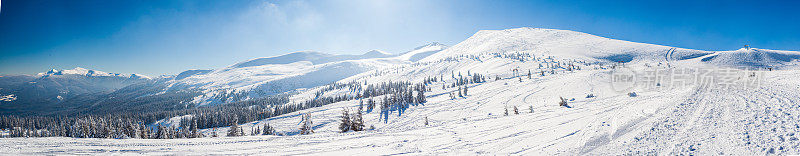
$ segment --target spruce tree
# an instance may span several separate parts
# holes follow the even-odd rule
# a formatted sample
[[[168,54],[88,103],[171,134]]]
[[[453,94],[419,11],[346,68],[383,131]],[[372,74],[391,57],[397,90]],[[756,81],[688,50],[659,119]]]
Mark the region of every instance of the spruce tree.
[[[365,128],[364,127],[363,115],[361,111],[357,111],[355,115],[353,115],[351,121],[352,125],[350,126],[351,130],[356,131],[361,131]]]
[[[464,86],[463,93],[464,96],[468,96],[467,91],[468,91],[468,87],[466,86]]]
[[[238,125],[236,121],[234,121],[232,122],[227,134],[228,137],[233,137],[242,136],[242,131],[240,127]]]
[[[417,97],[418,100],[416,101],[419,103],[423,103],[427,102],[426,98],[423,91],[418,91],[417,94],[418,94]]]
[[[197,124],[197,120],[192,120],[191,129],[190,127],[191,134],[191,138],[198,138],[202,135],[198,132]]]
[[[375,101],[371,98],[369,100],[368,98],[367,105],[367,109],[368,111],[372,111],[374,109],[375,105]]]
[[[350,120],[350,116],[349,115],[347,109],[343,109],[342,113],[341,122],[339,128],[341,132],[345,132],[349,131],[352,124]]]

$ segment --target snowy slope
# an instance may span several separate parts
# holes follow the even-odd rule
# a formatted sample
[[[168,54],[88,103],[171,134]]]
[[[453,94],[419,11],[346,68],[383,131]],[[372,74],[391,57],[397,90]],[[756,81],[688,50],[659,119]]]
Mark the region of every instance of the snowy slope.
[[[473,154],[513,154],[536,155],[563,154],[655,154],[796,153],[800,151],[794,132],[800,130],[798,126],[782,126],[800,124],[792,114],[798,113],[796,101],[800,100],[800,94],[790,91],[800,87],[791,77],[800,73],[796,71],[778,71],[766,74],[764,85],[757,89],[734,88],[725,90],[695,86],[662,90],[632,89],[638,96],[632,97],[625,92],[619,92],[610,86],[610,64],[619,61],[617,57],[624,56],[625,62],[635,63],[627,67],[639,70],[655,68],[657,63],[673,64],[673,68],[694,68],[700,66],[716,66],[725,67],[743,62],[759,62],[771,65],[779,65],[792,60],[763,61],[740,58],[726,62],[700,61],[710,56],[729,54],[725,52],[691,50],[608,39],[581,33],[559,30],[544,30],[524,28],[498,31],[505,34],[485,38],[485,30],[465,41],[414,64],[398,66],[384,70],[360,74],[340,81],[366,81],[371,84],[390,81],[409,80],[419,82],[425,76],[439,76],[452,83],[451,74],[479,73],[493,77],[497,75],[504,79],[470,86],[473,95],[451,101],[446,93],[453,92],[454,88],[441,89],[441,83],[434,83],[427,104],[413,107],[401,116],[392,116],[385,124],[374,111],[366,116],[368,125],[373,125],[378,129],[370,132],[337,133],[338,119],[342,108],[355,108],[357,101],[342,102],[243,125],[246,129],[266,123],[279,127],[280,132],[291,134],[297,131],[300,121],[299,114],[308,113],[313,114],[317,136],[294,136],[274,139],[270,142],[285,142],[270,145],[291,147],[263,149],[283,153],[334,153],[346,151],[361,153],[380,151],[384,154],[401,153],[438,154],[450,153]],[[562,67],[539,67],[540,64],[562,64],[573,61],[585,70],[568,71]],[[529,54],[534,57],[520,61],[515,58],[493,56],[494,52],[506,54]],[[503,108],[515,106],[522,110],[520,115],[502,116]],[[531,79],[526,78],[526,70],[539,71],[554,70],[555,74],[536,75]],[[571,108],[558,107],[558,97],[568,98]],[[531,39],[509,40],[509,38],[534,38],[531,34],[541,36],[541,42]],[[515,77],[511,69],[519,69],[523,78]],[[542,47],[525,49],[531,43],[540,43]],[[429,118],[431,126],[422,125],[425,116]],[[767,51],[789,55],[797,52]],[[779,124],[764,125],[765,121]],[[533,107],[534,112],[530,113],[529,107]],[[763,133],[768,130],[774,133]]]
[[[584,33],[566,30],[534,28],[515,28],[517,29],[495,30],[481,30],[469,38],[462,42],[424,59],[420,61],[435,61],[448,58],[469,55],[485,55],[495,53],[501,53],[506,54],[515,53],[538,56],[551,56],[566,59],[580,59],[588,61],[633,62],[660,62],[677,59],[681,60],[694,58],[712,53],[712,52],[671,47],[642,43],[611,39]]]
[[[392,111],[387,121],[379,117],[378,111],[364,112],[367,127],[374,126],[375,130],[341,133],[337,131],[342,109],[355,109],[359,100],[344,101],[241,125],[246,134],[254,127],[269,123],[285,136],[258,136],[160,140],[127,139],[123,140],[57,138],[5,139],[0,143],[0,154],[91,154],[124,153],[149,154],[243,154],[328,155],[385,155],[404,154],[415,155],[760,155],[773,154],[784,155],[800,153],[800,141],[796,133],[800,130],[800,97],[795,60],[797,52],[756,49],[729,51],[703,51],[616,40],[565,30],[520,28],[516,29],[481,31],[464,41],[413,63],[404,57],[356,60],[318,64],[310,62],[222,69],[184,79],[204,82],[202,86],[230,86],[234,88],[258,88],[248,84],[280,79],[288,75],[307,75],[304,70],[330,74],[325,66],[346,69],[346,65],[381,66],[343,78],[337,82],[365,82],[369,84],[403,81],[421,82],[424,77],[435,77],[443,79],[430,85],[431,91],[425,93],[429,102],[408,108],[402,115]],[[696,85],[674,88],[650,89],[638,87],[622,92],[610,85],[611,75],[618,66],[634,70],[732,67],[761,70],[763,83],[755,88],[718,88]],[[469,95],[452,99],[448,96],[458,88],[441,86],[450,85],[459,75],[468,76],[476,73],[487,76],[488,82],[468,85]],[[311,114],[315,133],[310,135],[296,135],[301,122],[300,114]],[[309,98],[321,87],[311,87],[295,94],[292,99],[296,103]],[[326,92],[323,96],[352,95],[345,88]],[[201,130],[207,135],[215,131],[223,136],[228,127]],[[559,106],[560,97],[567,99],[568,107]],[[764,67],[777,67],[774,71],[763,70]],[[510,115],[503,115],[507,107]],[[515,106],[519,113],[512,111]]]
[[[342,102],[242,125],[247,134],[252,127],[268,123],[277,128],[279,133],[297,133],[300,121],[298,113],[310,113],[315,124],[315,135],[222,137],[218,138],[155,140],[127,139],[122,140],[55,138],[23,138],[3,139],[0,153],[11,154],[33,154],[56,153],[64,154],[93,153],[187,154],[192,153],[219,154],[352,154],[365,155],[388,154],[417,154],[428,155],[451,154],[469,155],[480,154],[560,155],[597,154],[611,155],[624,154],[658,154],[662,155],[689,154],[703,155],[714,154],[736,154],[797,153],[797,118],[799,94],[790,90],[799,89],[800,85],[790,78],[800,73],[793,71],[778,72],[769,75],[766,81],[775,83],[756,90],[733,90],[725,92],[702,90],[691,88],[661,92],[639,92],[638,98],[612,92],[603,81],[603,71],[582,71],[573,73],[527,79],[520,82],[515,79],[500,80],[471,86],[472,95],[452,101],[443,92],[453,91],[434,87],[427,104],[412,107],[402,116],[393,113],[387,124],[379,120],[377,112],[367,113],[365,117],[367,125],[375,125],[376,130],[342,133],[337,132],[338,120],[342,108],[355,108],[357,101]],[[571,108],[559,107],[553,98],[559,96],[576,99],[570,102]],[[520,114],[503,115],[503,106],[519,106]],[[597,98],[585,98],[586,93],[594,93]],[[422,123],[426,116],[431,124],[426,126]],[[223,134],[228,128],[219,128],[219,134]],[[533,114],[528,110],[529,105],[534,107]]]
[[[761,68],[792,68],[797,67],[798,59],[800,59],[800,52],[761,49],[749,48],[747,49],[743,48],[735,51],[721,51],[711,55],[700,58],[702,62],[707,62],[711,64],[723,66],[752,68],[756,69]]]

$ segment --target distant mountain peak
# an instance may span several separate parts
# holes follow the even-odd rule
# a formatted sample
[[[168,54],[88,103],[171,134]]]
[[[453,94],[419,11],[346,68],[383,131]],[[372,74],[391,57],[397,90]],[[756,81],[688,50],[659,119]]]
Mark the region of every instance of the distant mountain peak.
[[[371,50],[369,51],[368,52],[363,54],[363,56],[388,56],[393,55],[389,53],[384,51],[378,50]]]
[[[52,69],[46,72],[36,74],[38,75],[36,76],[45,77],[56,75],[77,75],[91,77],[109,77],[113,76],[118,77],[132,78],[141,79],[152,79],[149,77],[144,75],[138,74],[127,74],[111,73],[95,70],[88,69],[79,67],[72,69],[60,70],[56,69]]]
[[[438,42],[429,42],[429,43],[418,47],[413,50],[417,50],[422,49],[424,48],[429,47],[445,47],[447,46]]]

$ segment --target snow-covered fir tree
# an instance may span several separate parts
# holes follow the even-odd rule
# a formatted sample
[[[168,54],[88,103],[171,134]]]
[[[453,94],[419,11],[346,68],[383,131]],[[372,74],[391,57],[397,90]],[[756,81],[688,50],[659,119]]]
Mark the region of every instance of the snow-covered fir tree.
[[[313,123],[312,123],[310,114],[304,114],[302,118],[302,124],[300,128],[300,133],[301,135],[305,135],[310,134],[314,132],[313,129]]]

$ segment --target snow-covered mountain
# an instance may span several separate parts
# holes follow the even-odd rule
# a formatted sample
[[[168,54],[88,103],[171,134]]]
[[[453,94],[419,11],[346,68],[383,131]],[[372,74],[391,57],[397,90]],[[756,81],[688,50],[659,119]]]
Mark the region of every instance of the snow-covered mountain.
[[[618,61],[617,58],[634,58],[638,60],[652,60],[663,59],[663,53],[672,48],[665,46],[617,40],[574,31],[536,28],[515,28],[517,29],[495,30],[481,30],[466,40],[445,50],[424,59],[421,61],[433,61],[451,57],[455,57],[465,55],[482,55],[494,53],[526,53],[524,54],[555,56],[562,58],[568,58],[592,60],[607,60]]]
[[[310,51],[295,52],[283,55],[271,57],[258,58],[250,60],[235,64],[228,68],[239,68],[257,66],[267,65],[274,64],[286,64],[298,62],[303,61],[307,61],[313,64],[321,64],[340,61],[351,60],[367,59],[374,58],[383,58],[393,56],[390,54],[377,50],[373,50],[368,52],[361,55],[336,55]]]
[[[60,70],[54,69],[34,75],[20,75],[0,77],[0,95],[7,97],[0,101],[0,110],[13,114],[26,112],[31,111],[38,112],[51,108],[63,101],[81,95],[103,93],[111,92],[129,85],[144,82],[151,81],[151,78],[140,74],[125,74],[111,73],[77,67],[77,68],[66,70]]]
[[[41,77],[62,76],[76,76],[97,77],[116,77],[136,79],[152,79],[149,77],[144,75],[134,74],[127,74],[111,73],[95,70],[87,69],[79,67],[77,67],[73,69],[62,70],[52,69],[46,72],[36,74]]]
[[[192,70],[181,73],[170,84],[168,90],[198,89],[203,91],[203,95],[196,97],[193,102],[200,105],[217,104],[245,100],[270,95],[283,93],[297,89],[314,87],[330,83],[371,70],[407,63],[391,54],[377,50],[372,50],[361,55],[335,55],[316,52],[296,52],[284,55],[254,59],[235,64],[225,68],[214,70]]]
[[[716,66],[724,66],[748,68],[766,68],[770,67],[779,68],[794,65],[800,57],[800,53],[793,51],[785,51],[750,48],[731,51],[705,51],[680,48],[612,39],[575,31],[537,28],[517,28],[502,30],[481,30],[466,40],[458,44],[424,59],[420,61],[435,61],[445,59],[449,57],[456,57],[470,55],[511,54],[523,54],[537,56],[550,56],[565,59],[578,59],[592,61],[645,63],[663,63],[690,62],[694,64],[710,63]]]
[[[306,51],[302,52],[296,52],[278,56],[252,59],[223,68],[212,70],[193,69],[185,71],[173,76],[161,76],[154,78],[136,74],[119,74],[81,68],[62,70],[55,69],[32,76],[15,76],[0,78],[0,96],[4,97],[4,101],[15,101],[9,107],[31,103],[52,105],[60,103],[64,105],[58,108],[65,110],[77,110],[89,112],[93,110],[111,111],[122,108],[127,109],[131,108],[144,109],[153,104],[152,108],[168,108],[174,106],[164,106],[164,100],[155,100],[168,97],[172,100],[181,102],[181,105],[193,105],[198,106],[234,102],[290,92],[298,89],[315,87],[327,84],[358,74],[368,71],[392,66],[411,63],[406,59],[380,50],[372,50],[360,55],[337,55]],[[29,101],[33,98],[39,101]],[[22,86],[35,89],[26,89]],[[186,101],[187,96],[192,98]],[[142,83],[137,85],[131,84]]]
[[[178,74],[172,78],[176,80],[181,80],[188,77],[196,75],[201,75],[206,74],[213,71],[214,70],[205,70],[198,69],[194,69],[190,70],[187,70]]]

